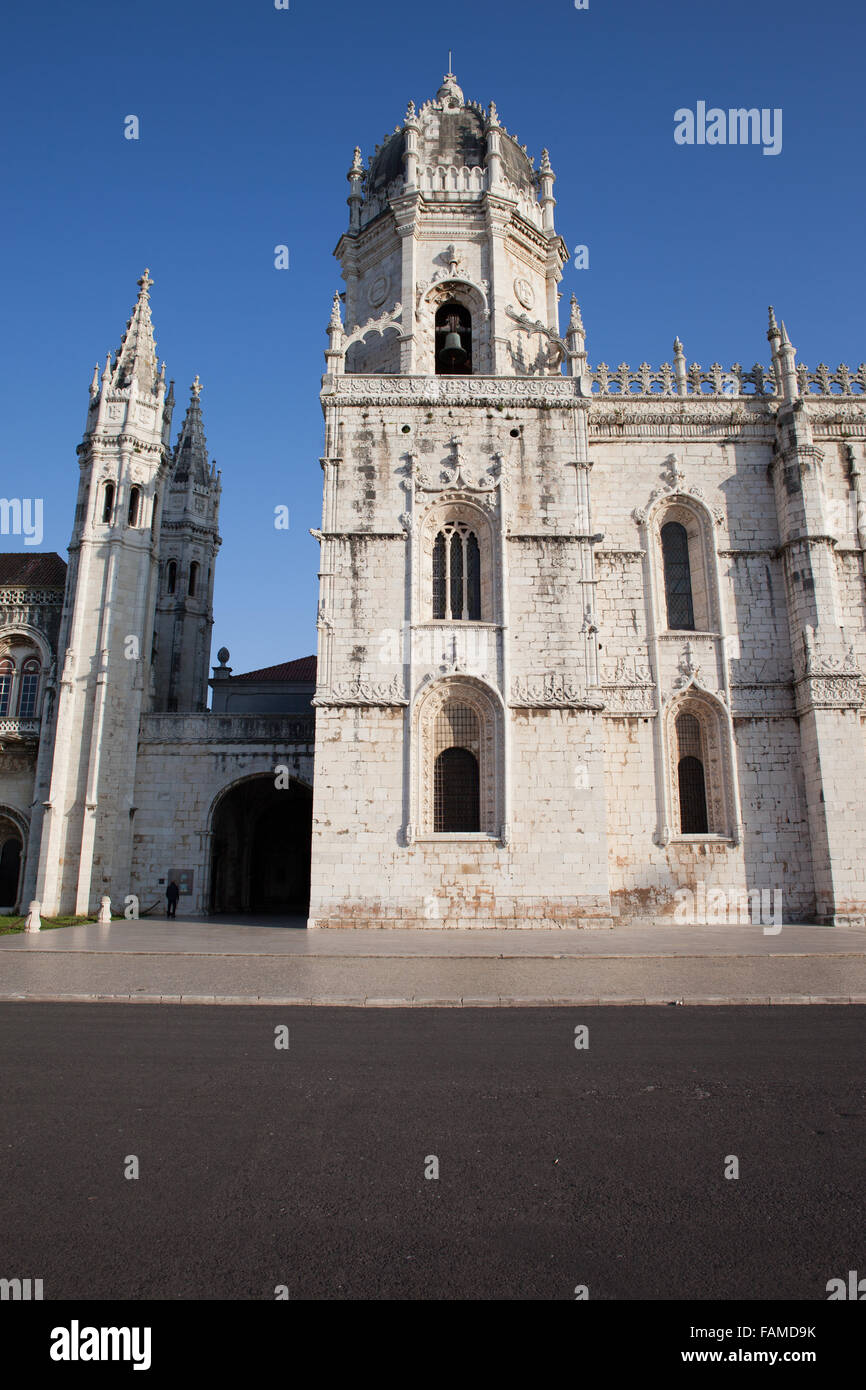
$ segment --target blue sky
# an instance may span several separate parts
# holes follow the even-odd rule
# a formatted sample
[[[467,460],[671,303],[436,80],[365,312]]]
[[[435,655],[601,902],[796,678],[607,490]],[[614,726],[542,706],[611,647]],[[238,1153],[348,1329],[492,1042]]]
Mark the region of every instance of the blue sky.
[[[773,302],[804,362],[855,365],[866,358],[862,61],[866,22],[860,0],[824,6],[792,0],[777,6],[591,0],[584,12],[568,0],[344,4],[296,0],[279,12],[270,0],[154,0],[145,7],[82,2],[7,8],[2,91],[5,317],[2,339],[5,445],[0,494],[45,497],[45,548],[66,555],[77,483],[77,459],[93,364],[118,345],[145,264],[155,281],[151,296],[159,352],[176,384],[175,438],[196,372],[205,384],[202,400],[208,444],[223,474],[222,547],[217,568],[214,646],[228,645],[236,672],[314,652],[318,548],[307,531],[321,520],[322,419],[318,398],[331,296],[342,284],[332,251],[346,223],[347,172],[355,143],[367,154],[402,118],[408,101],[434,96],[452,48],[454,69],[467,98],[496,102],[503,122],[535,156],[547,145],[556,174],[557,226],[569,246],[588,245],[590,269],[567,267],[560,290],[582,302],[591,364],[669,360],[678,333],[690,362],[767,363],[766,306]],[[676,146],[673,112],[701,101],[721,107],[783,108],[783,147],[775,158],[754,147]],[[273,508],[290,506],[290,531],[273,530]],[[273,247],[290,246],[290,270],[274,270]],[[140,118],[140,140],[123,139],[126,115]],[[19,537],[0,537],[3,550],[25,549]]]

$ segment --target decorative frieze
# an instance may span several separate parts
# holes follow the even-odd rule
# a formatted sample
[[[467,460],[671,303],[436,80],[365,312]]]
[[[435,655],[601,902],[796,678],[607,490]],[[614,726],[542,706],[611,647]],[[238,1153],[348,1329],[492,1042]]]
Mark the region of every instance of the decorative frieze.
[[[549,672],[541,676],[533,676],[516,679],[512,682],[510,704],[512,708],[566,708],[601,709],[601,698],[576,681]]]

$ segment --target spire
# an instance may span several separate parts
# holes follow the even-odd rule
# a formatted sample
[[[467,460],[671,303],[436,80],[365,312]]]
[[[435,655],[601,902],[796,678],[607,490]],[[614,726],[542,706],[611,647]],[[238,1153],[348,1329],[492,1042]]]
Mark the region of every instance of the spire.
[[[149,278],[149,272],[146,268],[143,275],[138,281],[139,293],[136,304],[120,344],[112,374],[112,386],[116,389],[126,386],[134,377],[140,392],[152,392],[156,388],[158,376],[156,346],[150,312],[149,289],[154,282]]]
[[[199,484],[209,484],[210,476],[199,394],[203,388],[197,375],[191,386],[191,398],[174,452],[173,483],[185,482],[191,474],[194,481]]]

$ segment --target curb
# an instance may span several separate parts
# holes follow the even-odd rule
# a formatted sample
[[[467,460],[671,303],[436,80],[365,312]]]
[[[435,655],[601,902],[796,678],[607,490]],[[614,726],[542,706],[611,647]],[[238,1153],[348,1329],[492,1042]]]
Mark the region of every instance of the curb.
[[[722,1006],[751,1006],[866,1005],[866,995],[698,996],[690,998],[640,997],[547,998],[490,996],[451,998],[414,997],[410,998],[319,996],[315,998],[290,996],[158,995],[133,993],[66,994],[26,993],[0,993],[0,1002],[105,1003],[124,1003],[239,1006],[386,1008],[527,1008],[675,1006],[717,1007]]]

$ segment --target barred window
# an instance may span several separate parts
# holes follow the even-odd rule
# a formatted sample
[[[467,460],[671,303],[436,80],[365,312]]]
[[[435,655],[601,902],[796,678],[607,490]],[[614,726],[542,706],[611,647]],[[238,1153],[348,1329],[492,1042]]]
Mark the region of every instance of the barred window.
[[[688,542],[688,535],[684,526],[678,522],[669,522],[661,528],[661,534],[668,627],[677,630],[695,630],[694,618]]]
[[[463,523],[447,523],[436,536],[433,548],[432,583],[433,618],[461,621],[479,621],[481,616],[481,578],[480,549],[476,533]]]
[[[435,758],[434,781],[434,832],[476,832],[480,830],[480,779],[478,755],[480,748],[479,715],[469,706],[455,702],[446,704],[438,712],[434,726],[433,747]]]
[[[435,832],[476,832],[480,830],[480,783],[478,759],[470,752],[464,748],[452,747],[441,752],[436,758],[434,780],[434,828]]]
[[[708,814],[700,726],[698,719],[693,715],[684,712],[676,720],[676,729],[678,760],[677,766],[680,812],[680,826],[682,834],[708,834]]]

